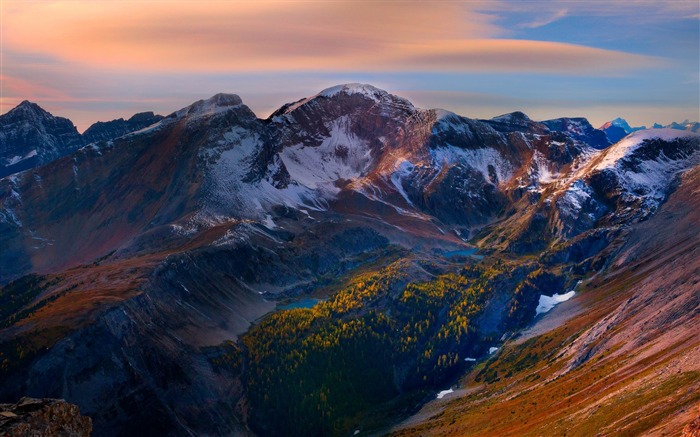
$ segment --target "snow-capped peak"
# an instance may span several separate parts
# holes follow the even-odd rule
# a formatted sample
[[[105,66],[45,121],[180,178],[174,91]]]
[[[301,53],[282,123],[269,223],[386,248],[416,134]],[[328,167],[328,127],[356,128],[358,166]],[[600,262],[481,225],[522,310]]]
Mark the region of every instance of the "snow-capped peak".
[[[668,128],[662,129],[650,129],[637,131],[632,133],[607,149],[603,153],[603,159],[596,164],[595,169],[601,169],[614,167],[618,160],[628,155],[638,148],[645,140],[655,139],[659,139],[667,141],[672,141],[679,138],[700,138],[700,134],[689,131],[684,131]]]
[[[631,127],[627,121],[620,117],[614,119],[603,124],[599,129],[602,130],[607,130],[612,127],[616,127],[621,129],[628,134],[637,131],[646,129],[646,126]]]
[[[183,108],[165,118],[167,119],[186,117],[195,118],[212,115],[218,113],[225,112],[243,105],[241,98],[235,94],[219,93],[205,100],[199,100],[188,106]]]
[[[368,84],[352,83],[347,83],[327,88],[312,96],[284,106],[272,116],[279,116],[289,114],[308,103],[314,101],[319,98],[333,98],[342,94],[350,96],[359,95],[378,103],[387,102],[391,102],[390,106],[395,106],[402,107],[411,111],[416,110],[411,102],[406,99],[393,95],[385,91]]]
[[[352,83],[348,84],[342,84],[325,89],[316,95],[318,96],[327,97],[332,97],[341,93],[350,95],[359,94],[379,102],[381,97],[389,94],[385,91],[368,84]]]
[[[228,110],[228,109],[242,105],[242,100],[238,95],[234,94],[219,93],[205,100],[201,100],[194,103],[185,109],[187,110],[186,115],[207,115]]]

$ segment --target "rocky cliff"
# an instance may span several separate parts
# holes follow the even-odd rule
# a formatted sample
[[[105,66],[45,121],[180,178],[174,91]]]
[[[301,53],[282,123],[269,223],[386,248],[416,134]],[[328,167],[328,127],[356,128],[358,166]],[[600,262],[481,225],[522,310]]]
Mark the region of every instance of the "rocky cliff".
[[[78,407],[59,399],[37,399],[24,397],[14,404],[0,404],[0,435],[4,437],[85,437],[90,436],[92,429],[92,422],[90,418],[81,415]]]

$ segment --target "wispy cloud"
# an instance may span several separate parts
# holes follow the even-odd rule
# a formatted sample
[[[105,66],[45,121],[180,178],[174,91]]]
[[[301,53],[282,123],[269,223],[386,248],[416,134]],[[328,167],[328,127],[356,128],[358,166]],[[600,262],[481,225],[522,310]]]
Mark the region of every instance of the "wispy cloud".
[[[538,19],[527,23],[521,24],[521,28],[528,28],[532,29],[542,27],[557,21],[567,16],[568,12],[568,9],[561,9],[556,11],[551,15],[547,17]]]
[[[497,39],[505,33],[493,23],[494,16],[479,11],[485,3],[436,2],[427,4],[419,2],[381,2],[369,4],[361,2],[296,3],[286,2],[147,2],[135,9],[130,2],[64,2],[11,4],[4,32],[6,45],[16,52],[47,54],[64,61],[113,70],[216,72],[289,71],[511,71],[606,75],[612,72],[657,66],[660,61],[649,57],[555,42]],[[563,9],[546,21],[551,21],[567,14]],[[534,27],[545,22],[529,24]]]
[[[591,106],[587,98],[602,102],[611,92],[640,97],[636,106],[658,106],[649,93],[665,95],[664,111],[675,101],[684,108],[697,108],[697,57],[698,37],[687,18],[698,16],[697,0],[533,0],[523,1],[485,0],[420,2],[385,0],[349,1],[221,0],[196,2],[152,0],[138,1],[5,1],[2,6],[3,70],[2,112],[25,98],[47,105],[47,109],[69,116],[83,128],[94,120],[128,116],[139,110],[171,111],[220,91],[240,93],[246,102],[263,116],[283,103],[317,92],[324,87],[344,82],[370,81],[389,90],[432,90],[449,75],[452,86],[437,86],[445,92],[432,94],[430,106],[447,106],[467,88],[473,96],[457,109],[470,116],[482,106],[512,110],[538,100],[559,108],[552,96]],[[595,26],[567,29],[551,24],[564,19],[573,26],[581,21]],[[405,86],[407,76],[421,77],[419,85]],[[656,31],[638,41],[650,22]],[[620,102],[606,106],[613,115],[630,115],[611,109]]]

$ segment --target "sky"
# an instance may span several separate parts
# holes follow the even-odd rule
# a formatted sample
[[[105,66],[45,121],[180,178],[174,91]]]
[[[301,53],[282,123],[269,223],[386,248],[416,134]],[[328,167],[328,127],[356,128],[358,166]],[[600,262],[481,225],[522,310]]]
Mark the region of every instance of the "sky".
[[[215,1],[151,0],[0,0],[0,112],[5,113],[24,100],[35,102],[53,114],[70,118],[81,132],[94,122],[129,117],[139,111],[153,111],[164,115],[219,92],[236,93],[262,119],[287,102],[313,95],[330,86],[352,82],[369,83],[410,100],[418,107],[447,109],[471,118],[488,118],[519,109],[536,120],[568,116],[586,116],[595,127],[621,115],[634,126],[700,119],[700,3],[696,0],[579,0],[351,1],[219,0]]]

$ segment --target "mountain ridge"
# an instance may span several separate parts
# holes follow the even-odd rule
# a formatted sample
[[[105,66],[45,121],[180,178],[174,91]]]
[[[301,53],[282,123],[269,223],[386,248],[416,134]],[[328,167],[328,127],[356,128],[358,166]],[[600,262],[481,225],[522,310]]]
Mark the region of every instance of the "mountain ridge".
[[[108,435],[140,429],[155,433],[220,434],[253,431],[263,434],[307,435],[304,425],[320,433],[346,435],[361,426],[376,427],[373,417],[395,401],[403,415],[426,400],[425,396],[473,366],[490,360],[491,352],[536,319],[539,296],[561,295],[606,271],[630,236],[651,219],[679,187],[688,192],[688,172],[699,167],[700,135],[683,131],[641,131],[600,150],[600,132],[575,117],[536,122],[519,112],[481,121],[441,110],[416,108],[404,99],[364,85],[341,85],[280,108],[274,116],[260,120],[237,96],[221,94],[191,104],[142,129],[108,141],[93,143],[46,165],[0,179],[0,269],[2,276],[0,327],[1,399],[23,395],[65,397],[93,419],[96,431]],[[313,307],[284,310],[276,307],[303,298],[313,300]],[[372,361],[375,372],[358,380],[364,359]],[[334,372],[327,369],[319,357],[334,357]],[[281,344],[280,355],[270,354],[269,344]],[[318,374],[335,383],[318,386]],[[134,411],[146,401],[154,410]],[[308,400],[285,404],[290,395]],[[291,380],[308,392],[290,388]]]
[[[94,123],[81,134],[69,119],[53,115],[35,103],[25,100],[5,114],[0,115],[0,178],[43,165],[70,154],[82,147],[100,141],[108,141],[138,130],[160,121],[163,117],[149,112],[138,113],[126,120],[120,118],[111,121]]]

